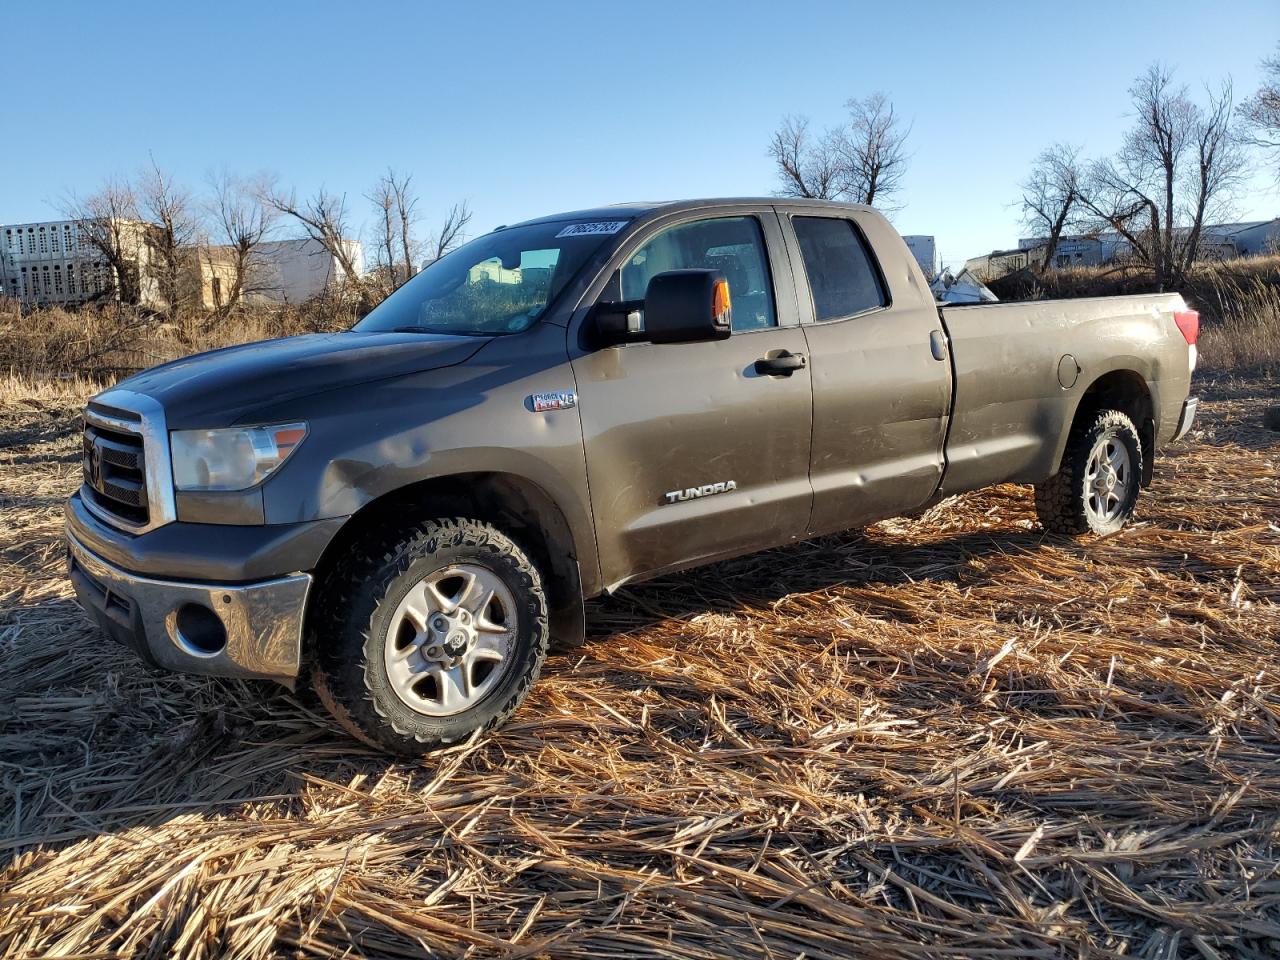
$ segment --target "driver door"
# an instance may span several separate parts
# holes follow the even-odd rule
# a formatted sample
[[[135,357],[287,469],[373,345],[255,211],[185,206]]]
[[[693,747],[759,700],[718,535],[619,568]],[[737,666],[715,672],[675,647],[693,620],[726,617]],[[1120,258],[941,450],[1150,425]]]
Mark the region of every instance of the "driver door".
[[[732,336],[721,341],[671,344],[631,343],[583,353],[573,358],[599,553],[605,584],[612,588],[630,579],[783,543],[805,535],[811,508],[810,482],[811,392],[809,366],[759,373],[755,363],[787,354],[807,353],[779,223],[772,210],[752,208],[717,211],[717,216],[654,225],[622,249],[600,300],[640,299],[651,277],[671,269],[710,268],[721,270],[729,282],[733,313]]]

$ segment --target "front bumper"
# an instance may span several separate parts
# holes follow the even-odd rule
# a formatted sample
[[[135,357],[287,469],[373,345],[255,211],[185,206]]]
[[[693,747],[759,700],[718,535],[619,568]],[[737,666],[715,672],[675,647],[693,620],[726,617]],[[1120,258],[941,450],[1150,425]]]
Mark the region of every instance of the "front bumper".
[[[249,584],[230,584],[166,581],[130,573],[95,555],[68,530],[69,575],[82,607],[109,636],[134,650],[148,663],[171,671],[238,678],[265,678],[290,683],[299,673],[303,619],[312,577],[304,572]]]
[[[1196,415],[1198,404],[1198,398],[1190,397],[1184,403],[1176,430],[1172,439],[1176,441],[1181,439],[1190,431]]]

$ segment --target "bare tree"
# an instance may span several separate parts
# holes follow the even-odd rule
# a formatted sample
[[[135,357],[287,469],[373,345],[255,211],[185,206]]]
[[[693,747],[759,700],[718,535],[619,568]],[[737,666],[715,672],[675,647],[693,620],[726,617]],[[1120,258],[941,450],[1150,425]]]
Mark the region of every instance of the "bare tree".
[[[1217,92],[1209,91],[1206,107],[1196,109],[1190,133],[1189,151],[1191,167],[1186,188],[1187,210],[1183,212],[1190,225],[1183,244],[1180,271],[1185,275],[1200,253],[1203,229],[1206,222],[1226,217],[1229,212],[1230,201],[1239,186],[1244,182],[1247,166],[1238,131],[1233,125],[1232,87],[1227,81]]]
[[[1248,143],[1264,151],[1275,168],[1275,175],[1280,180],[1280,52],[1264,60],[1262,64],[1264,75],[1263,84],[1255,94],[1240,105],[1239,114],[1244,124]]]
[[[777,167],[780,184],[778,193],[782,196],[815,199],[840,199],[845,185],[843,146],[839,130],[828,130],[815,142],[810,138],[808,118],[787,116],[773,136],[769,148],[769,153]]]
[[[1033,237],[1045,239],[1043,255],[1038,265],[1039,272],[1044,273],[1052,263],[1064,230],[1080,219],[1083,181],[1078,148],[1060,143],[1047,148],[1038,155],[1028,179],[1022,184],[1022,221]]]
[[[389,170],[388,179],[392,183],[400,229],[400,239],[403,262],[404,278],[406,282],[416,273],[415,261],[416,247],[412,237],[412,230],[416,216],[417,197],[411,191],[411,175],[405,175],[397,185],[394,172]],[[468,212],[467,221],[471,217]]]
[[[909,128],[905,129],[892,104],[884,94],[877,93],[865,98],[847,100],[848,121],[816,136],[811,134],[807,118],[786,116],[770,142],[768,152],[777,169],[780,195],[793,197],[838,200],[892,207],[892,198],[900,192],[908,158],[905,147]]]
[[[339,281],[344,285],[359,284],[360,278],[353,247],[348,239],[351,234],[344,196],[333,194],[322,188],[310,199],[300,202],[294,191],[284,192],[273,184],[264,184],[260,194],[262,201],[280,214],[291,218],[299,224],[308,237],[320,245],[334,259],[343,275]]]
[[[1136,119],[1116,157],[1091,164],[1083,200],[1097,230],[1115,230],[1129,245],[1134,258],[1151,269],[1162,289],[1180,279],[1200,251],[1205,220],[1210,213],[1221,213],[1243,177],[1244,159],[1231,123],[1231,91],[1229,85],[1208,94],[1208,105],[1204,109],[1192,101],[1185,86],[1175,85],[1170,70],[1155,64],[1130,89]]]
[[[853,202],[892,208],[893,197],[900,193],[908,159],[905,146],[910,127],[904,128],[892,104],[884,94],[877,92],[865,98],[848,100],[846,106],[850,114],[848,126],[839,138],[843,151],[843,195]]]
[[[71,195],[64,205],[64,216],[77,222],[78,235],[86,241],[101,255],[112,275],[112,287],[122,303],[137,305],[142,299],[140,267],[142,240],[137,199],[132,185],[124,179],[108,179],[96,193],[82,199]]]
[[[221,248],[226,251],[226,259],[216,258],[221,262],[228,262],[231,269],[230,283],[220,303],[214,304],[219,314],[229,313],[248,295],[265,291],[268,287],[259,256],[261,244],[270,236],[278,217],[278,211],[263,201],[261,185],[225,172],[210,177],[209,216]],[[215,255],[210,249],[205,253],[211,272],[216,272]]]
[[[417,246],[413,233],[416,217],[417,198],[411,190],[412,175],[399,175],[389,168],[367,196],[373,205],[378,217],[377,264],[378,272],[385,281],[385,293],[389,293],[413,276],[416,271],[414,264]]]
[[[150,251],[146,271],[155,282],[160,301],[171,316],[178,313],[190,295],[183,282],[183,272],[191,266],[190,260],[199,226],[195,205],[189,192],[176,184],[153,160],[149,169],[144,172],[139,181],[139,204],[143,217],[149,221],[147,235]]]
[[[442,257],[462,243],[465,237],[465,231],[471,220],[472,214],[465,200],[453,205],[430,241],[427,253],[427,259],[432,262]]]
[[[373,272],[382,287],[381,296],[387,296],[399,286],[398,278],[395,221],[395,202],[393,192],[387,177],[383,177],[367,196],[374,208],[378,218]]]

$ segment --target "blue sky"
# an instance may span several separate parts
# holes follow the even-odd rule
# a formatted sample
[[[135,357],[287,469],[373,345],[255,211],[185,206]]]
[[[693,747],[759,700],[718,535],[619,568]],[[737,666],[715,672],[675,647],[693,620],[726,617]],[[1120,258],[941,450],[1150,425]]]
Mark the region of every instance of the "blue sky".
[[[211,170],[272,171],[304,193],[322,185],[343,193],[360,219],[368,215],[363,195],[388,165],[414,173],[428,221],[464,198],[475,212],[471,232],[558,210],[626,200],[771,193],[777,186],[766,143],[783,115],[803,112],[819,127],[840,119],[846,99],[882,89],[912,123],[910,167],[896,223],[904,233],[934,233],[943,259],[952,262],[1017,241],[1018,185],[1039,149],[1057,140],[1079,143],[1091,155],[1111,152],[1128,123],[1126,88],[1151,59],[1161,58],[1193,87],[1231,75],[1239,97],[1257,89],[1260,62],[1280,42],[1280,4],[1273,0],[1042,3],[1037,0],[992,4],[756,2],[486,3],[13,3],[0,16],[7,109],[0,163],[0,223],[55,218],[68,191],[90,192],[109,174],[134,172],[153,154],[162,166],[196,187]],[[1270,176],[1258,175],[1237,205],[1241,218],[1280,216],[1280,194]]]

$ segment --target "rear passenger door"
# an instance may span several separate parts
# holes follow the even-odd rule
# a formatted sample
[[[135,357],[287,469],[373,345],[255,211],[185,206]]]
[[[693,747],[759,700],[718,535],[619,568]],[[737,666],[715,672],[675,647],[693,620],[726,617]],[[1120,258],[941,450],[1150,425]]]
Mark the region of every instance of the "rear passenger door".
[[[782,207],[795,262],[803,265],[797,278],[802,320],[809,347],[814,402],[811,477],[814,495],[811,533],[833,532],[923,505],[937,488],[944,467],[943,450],[951,389],[951,375],[936,307],[902,239],[879,214],[850,211],[833,217],[829,208],[810,214]],[[894,269],[884,270],[872,250],[891,251],[885,259]]]

